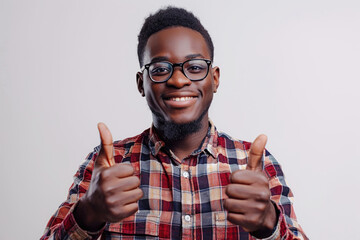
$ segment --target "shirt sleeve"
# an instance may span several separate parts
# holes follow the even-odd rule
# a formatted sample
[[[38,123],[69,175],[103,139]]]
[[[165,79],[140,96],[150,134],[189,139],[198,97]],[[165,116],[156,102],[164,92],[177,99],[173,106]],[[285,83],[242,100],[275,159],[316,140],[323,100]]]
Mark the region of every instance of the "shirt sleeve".
[[[267,151],[266,152],[264,162],[264,171],[267,176],[269,180],[269,186],[271,193],[271,199],[279,212],[279,216],[277,224],[273,233],[270,237],[266,238],[266,240],[292,240],[290,239],[299,240],[306,240],[308,239],[298,222],[294,211],[293,204],[294,198],[293,194],[291,190],[287,185],[284,176],[283,172],[280,165],[272,155]]]
[[[55,213],[50,219],[47,225],[43,236],[39,239],[43,240],[50,239],[98,239],[102,232],[102,230],[95,232],[89,232],[82,229],[79,226],[76,222],[73,213],[74,209],[75,209],[79,199],[83,196],[88,189],[90,183],[92,172],[97,154],[96,149],[94,152],[90,153],[87,157],[85,161],[79,168],[74,177],[74,181],[69,190],[68,196],[65,202],[62,203]]]

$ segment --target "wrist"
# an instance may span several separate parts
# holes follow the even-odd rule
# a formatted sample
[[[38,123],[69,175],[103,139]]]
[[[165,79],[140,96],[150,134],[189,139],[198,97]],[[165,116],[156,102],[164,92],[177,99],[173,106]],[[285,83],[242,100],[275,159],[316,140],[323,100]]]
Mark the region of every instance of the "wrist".
[[[267,216],[264,221],[263,225],[264,226],[259,229],[253,232],[250,234],[257,238],[266,238],[272,235],[276,229],[280,213],[276,206],[274,202],[270,201],[271,204],[270,204]]]
[[[81,228],[86,231],[95,232],[101,230],[104,226],[106,221],[102,221],[98,214],[96,213],[91,205],[87,200],[85,196],[79,200],[74,210],[73,214],[76,222],[79,226]]]

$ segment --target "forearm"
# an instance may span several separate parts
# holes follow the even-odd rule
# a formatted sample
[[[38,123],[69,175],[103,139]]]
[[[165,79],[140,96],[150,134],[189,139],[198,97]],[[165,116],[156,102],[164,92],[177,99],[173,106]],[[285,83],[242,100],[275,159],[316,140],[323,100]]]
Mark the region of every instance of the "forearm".
[[[93,160],[96,156],[95,151],[86,156],[88,157],[76,173],[74,177],[74,181],[69,190],[68,196],[67,198],[56,211],[49,221],[45,229],[44,234],[40,239],[93,239],[90,235],[79,226],[75,219],[74,215],[74,211],[79,201],[86,192],[90,183],[93,166]]]
[[[288,223],[289,219],[287,220],[288,217],[285,215],[280,211],[279,219],[278,222],[275,233],[276,233],[273,239],[276,240],[284,239],[289,240],[293,239],[296,240],[306,240],[308,239],[301,228],[296,222],[291,225]]]
[[[75,220],[74,213],[77,203],[70,208],[60,207],[57,212],[50,220],[45,230],[44,235],[40,238],[41,240],[54,239],[97,239],[101,234],[102,230],[95,232],[89,232],[82,229]]]
[[[274,205],[279,213],[277,227],[279,234],[278,238],[269,238],[272,239],[308,239],[305,234],[298,222],[295,213],[293,206],[294,197],[292,191],[286,183],[283,172],[280,165],[272,155],[268,153],[267,157],[265,158],[264,165],[264,173],[268,176],[269,180],[269,186],[271,193],[271,200],[275,203]]]

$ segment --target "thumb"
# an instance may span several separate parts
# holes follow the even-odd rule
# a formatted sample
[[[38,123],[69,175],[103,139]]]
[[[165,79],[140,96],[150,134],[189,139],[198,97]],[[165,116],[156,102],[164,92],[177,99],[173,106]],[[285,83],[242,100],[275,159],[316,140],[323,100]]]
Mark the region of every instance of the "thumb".
[[[250,150],[248,161],[246,169],[249,170],[258,171],[262,171],[262,158],[265,150],[265,146],[267,142],[267,136],[263,134],[262,134],[258,136],[251,145]]]
[[[96,161],[96,164],[102,166],[110,167],[114,165],[115,163],[114,157],[113,154],[113,142],[112,135],[110,131],[105,124],[100,122],[97,126],[99,131],[101,142],[101,149],[98,157]]]

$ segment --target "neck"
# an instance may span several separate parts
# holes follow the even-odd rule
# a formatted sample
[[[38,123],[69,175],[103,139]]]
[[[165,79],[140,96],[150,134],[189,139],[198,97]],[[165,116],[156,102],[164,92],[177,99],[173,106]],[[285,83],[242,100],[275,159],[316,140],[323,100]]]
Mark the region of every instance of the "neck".
[[[171,149],[174,154],[181,160],[188,156],[197,149],[198,149],[206,135],[208,130],[208,118],[206,114],[199,123],[199,128],[192,132],[173,138],[166,137],[167,135],[166,130],[162,127],[163,125],[158,126],[154,126],[159,136],[165,143],[168,148]]]

